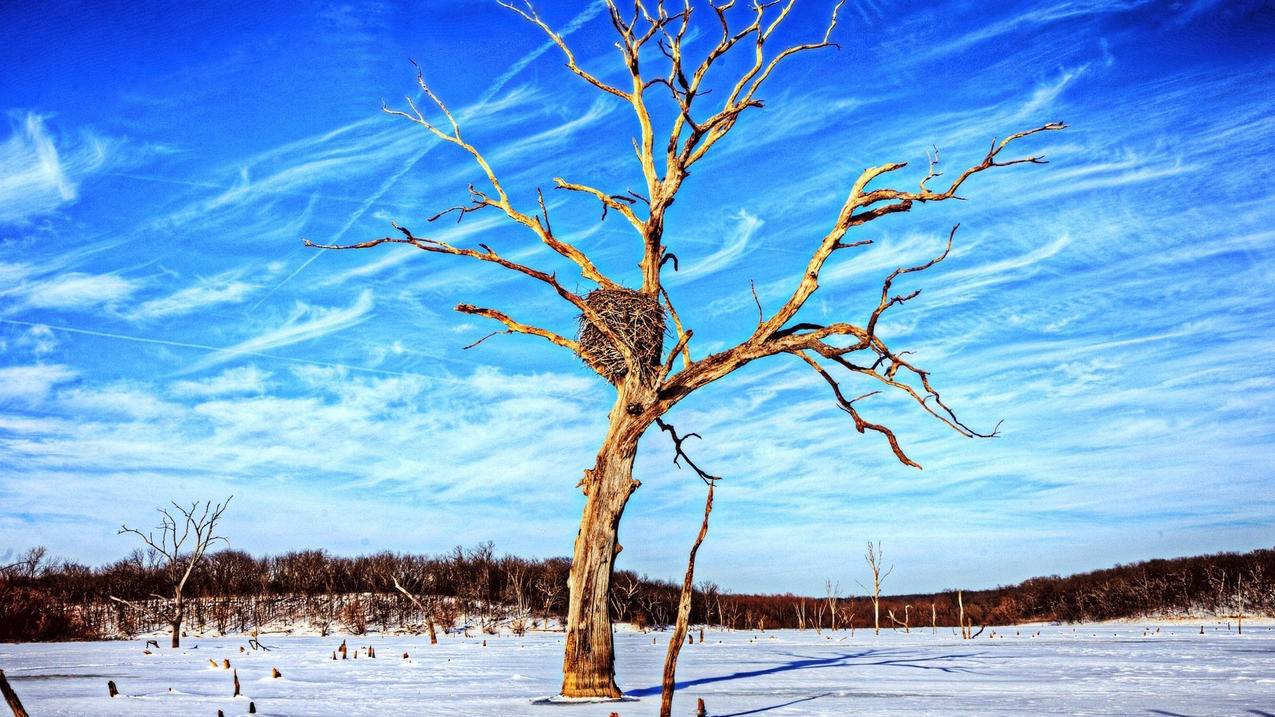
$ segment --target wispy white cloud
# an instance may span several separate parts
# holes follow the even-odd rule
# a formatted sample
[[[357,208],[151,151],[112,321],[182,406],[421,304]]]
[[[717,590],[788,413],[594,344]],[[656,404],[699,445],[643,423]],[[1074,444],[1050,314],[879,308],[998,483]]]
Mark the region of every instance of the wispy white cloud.
[[[144,301],[128,312],[129,317],[144,320],[158,319],[198,312],[211,307],[242,303],[257,288],[256,284],[223,276],[217,278],[200,280],[195,284],[185,287],[165,296]]]
[[[70,176],[53,138],[46,129],[44,116],[32,112],[22,115],[10,114],[10,136],[0,146],[0,166],[5,167],[0,177],[0,224],[18,222],[50,213],[77,198],[77,182]],[[91,144],[87,147],[75,147],[67,160],[76,165],[76,169],[86,171],[101,166],[103,159],[102,147]]]
[[[229,369],[209,378],[197,380],[182,380],[173,382],[168,389],[172,394],[184,397],[209,397],[250,393],[260,394],[268,389],[272,374],[254,365],[250,364]]]
[[[38,401],[46,397],[54,386],[73,380],[77,375],[76,371],[66,365],[54,364],[0,366],[0,401],[18,400],[30,403]]]
[[[106,171],[134,167],[165,151],[162,145],[143,145],[105,135],[88,126],[58,132],[50,128],[51,115],[34,112],[9,111],[9,135],[0,145],[0,224],[25,225],[36,219],[52,215],[77,201],[81,194],[81,186],[86,179]]]
[[[316,307],[298,301],[288,318],[282,324],[232,346],[220,350],[184,368],[181,373],[195,373],[245,355],[259,354],[266,351],[318,338],[360,323],[369,317],[374,305],[372,290],[363,290],[351,305],[344,307]]]
[[[36,282],[20,290],[25,296],[26,305],[36,308],[59,309],[80,309],[113,305],[134,293],[139,288],[136,281],[112,274],[90,274],[75,272],[55,276]]]
[[[759,217],[751,213],[746,209],[739,209],[731,217],[737,224],[729,238],[721,242],[719,248],[705,256],[700,256],[692,251],[685,250],[677,251],[680,266],[676,272],[669,274],[668,281],[669,285],[680,285],[718,272],[737,263],[746,256],[753,244],[754,236],[764,223]],[[671,245],[676,243],[674,239],[670,239]],[[720,243],[711,241],[710,245]]]
[[[1147,4],[1150,0],[1068,0],[1034,6],[1029,10],[983,24],[974,30],[945,41],[934,43],[922,55],[926,60],[958,54],[988,41],[1025,30],[1034,29],[1072,18],[1122,12]]]
[[[31,327],[17,339],[16,344],[31,351],[37,357],[54,352],[58,347],[60,342],[55,334],[48,326],[38,325]]]

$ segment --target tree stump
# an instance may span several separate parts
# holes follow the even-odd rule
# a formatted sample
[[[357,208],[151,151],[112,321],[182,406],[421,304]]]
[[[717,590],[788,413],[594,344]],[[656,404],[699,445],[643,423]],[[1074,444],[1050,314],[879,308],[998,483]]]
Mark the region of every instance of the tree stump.
[[[116,685],[112,680],[108,680],[108,693],[109,697],[113,698],[118,695],[118,691]]]

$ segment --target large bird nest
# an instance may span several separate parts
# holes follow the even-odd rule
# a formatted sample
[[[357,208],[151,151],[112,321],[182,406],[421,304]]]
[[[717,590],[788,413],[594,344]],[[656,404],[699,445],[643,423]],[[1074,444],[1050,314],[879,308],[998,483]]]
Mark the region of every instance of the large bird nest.
[[[593,311],[597,313],[606,326],[630,351],[643,373],[654,372],[661,362],[665,329],[665,314],[657,296],[630,289],[596,289],[585,296],[584,300]],[[578,337],[584,360],[595,370],[614,384],[618,384],[629,371],[623,355],[613,341],[586,317],[580,316]]]

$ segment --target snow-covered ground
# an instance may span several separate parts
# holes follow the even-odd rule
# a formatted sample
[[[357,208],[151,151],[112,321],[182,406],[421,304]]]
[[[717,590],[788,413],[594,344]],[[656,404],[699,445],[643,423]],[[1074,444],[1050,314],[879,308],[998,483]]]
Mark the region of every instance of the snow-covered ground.
[[[1211,622],[1201,636],[1198,624],[1172,623],[1157,627],[1135,624],[1004,628],[964,642],[949,630],[871,633],[772,631],[761,633],[707,631],[707,641],[684,647],[674,714],[693,715],[696,697],[704,698],[710,715],[1040,715],[1275,715],[1275,625],[1246,625],[1243,636]],[[559,684],[562,635],[535,632],[524,636],[446,636],[434,647],[424,637],[378,636],[347,637],[351,660],[331,660],[343,637],[262,636],[269,652],[247,650],[246,637],[189,638],[181,649],[143,650],[144,641],[0,645],[0,665],[34,717],[116,715],[243,715],[253,700],[260,715],[447,715],[541,715],[545,717],[636,717],[658,713],[659,677],[668,633],[617,633],[618,682],[635,701],[606,704],[541,705],[531,701],[554,694]],[[232,672],[209,664],[229,659],[242,684],[243,697],[232,699]],[[119,685],[120,697],[107,698],[107,679]]]

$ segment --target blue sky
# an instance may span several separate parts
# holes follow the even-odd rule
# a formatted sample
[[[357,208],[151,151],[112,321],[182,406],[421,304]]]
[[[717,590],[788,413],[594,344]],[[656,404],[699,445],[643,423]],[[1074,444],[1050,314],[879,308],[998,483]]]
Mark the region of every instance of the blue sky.
[[[489,1],[413,4],[352,3],[301,12],[290,2],[168,8],[162,3],[7,5],[0,12],[0,165],[0,554],[36,544],[89,563],[117,558],[134,546],[114,531],[166,501],[237,495],[225,527],[235,547],[257,552],[321,546],[342,554],[384,549],[433,552],[490,538],[501,551],[540,556],[569,554],[582,499],[575,485],[602,437],[611,389],[565,352],[535,338],[504,336],[461,350],[496,327],[450,311],[457,302],[504,307],[570,333],[574,313],[552,294],[499,269],[401,247],[339,253],[305,249],[300,241],[347,242],[384,236],[392,219],[425,233],[425,217],[464,200],[464,186],[481,178],[464,156],[378,108],[414,92],[413,57],[525,208],[558,175],[619,191],[642,184],[629,144],[635,124],[626,106],[571,76],[537,30]],[[1099,1],[892,4],[850,0],[835,37],[842,49],[793,59],[762,93],[766,102],[696,169],[670,215],[666,241],[682,259],[668,283],[703,355],[744,338],[753,326],[750,280],[770,310],[779,305],[861,168],[905,159],[918,180],[932,144],[950,171],[978,162],[992,138],[1062,118],[1072,129],[1023,142],[1053,162],[983,174],[966,184],[967,201],[920,207],[866,228],[874,246],[832,262],[803,318],[863,320],[890,270],[935,255],[952,223],[962,223],[951,259],[905,284],[925,291],[883,323],[880,333],[933,371],[944,396],[977,428],[1005,421],[998,440],[963,440],[908,405],[883,396],[863,404],[864,417],[891,424],[924,472],[898,465],[878,436],[859,436],[812,373],[790,356],[761,362],[679,404],[670,420],[707,437],[694,454],[724,481],[698,575],[736,590],[821,592],[826,578],[850,589],[863,576],[862,543],[880,539],[896,569],[887,587],[901,592],[986,585],[1152,557],[1271,546],[1275,525],[1275,295],[1271,272],[1275,211],[1268,177],[1275,152],[1275,15],[1259,3]],[[672,466],[669,440],[653,431],[641,445],[636,492],[622,525],[620,566],[665,577],[680,573],[702,504],[703,484]],[[596,203],[550,193],[554,226],[618,279],[636,281],[637,248],[618,216],[599,224]],[[517,259],[557,270],[571,288],[589,286],[528,234],[482,214],[429,227],[430,235],[468,245],[482,241]],[[607,79],[622,73],[601,8],[581,2],[541,2],[542,14],[567,33],[583,64]],[[818,37],[828,8],[799,2],[788,37]]]

